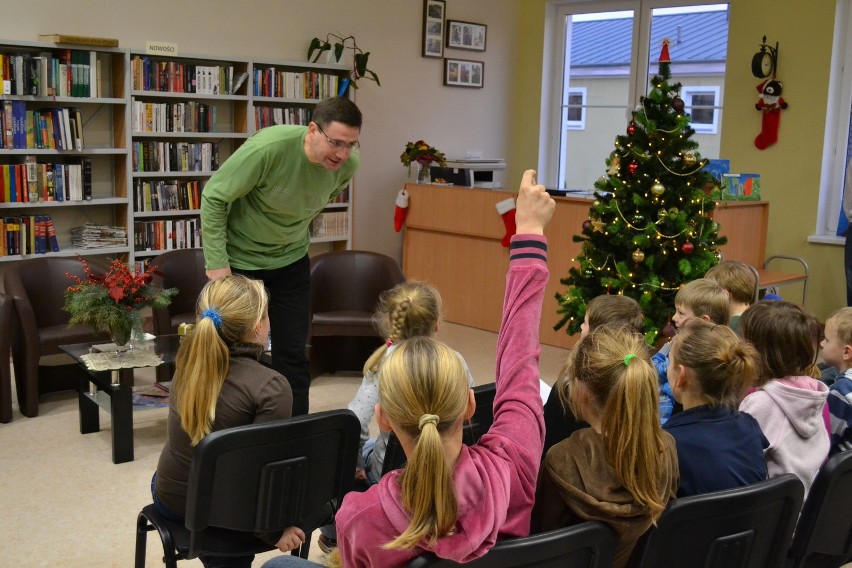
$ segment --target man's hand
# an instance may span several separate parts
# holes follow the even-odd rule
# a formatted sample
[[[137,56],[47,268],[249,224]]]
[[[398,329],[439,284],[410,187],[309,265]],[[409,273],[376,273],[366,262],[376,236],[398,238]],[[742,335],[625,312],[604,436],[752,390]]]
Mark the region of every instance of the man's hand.
[[[555,202],[541,184],[536,184],[535,175],[535,170],[526,170],[523,175],[516,203],[516,220],[517,234],[543,234],[544,226],[550,221],[555,209]]]
[[[206,270],[206,275],[210,281],[215,280],[229,275],[232,273],[230,267]]]
[[[284,530],[283,534],[276,544],[276,547],[282,552],[288,552],[302,545],[305,540],[305,533],[298,527],[293,526]]]

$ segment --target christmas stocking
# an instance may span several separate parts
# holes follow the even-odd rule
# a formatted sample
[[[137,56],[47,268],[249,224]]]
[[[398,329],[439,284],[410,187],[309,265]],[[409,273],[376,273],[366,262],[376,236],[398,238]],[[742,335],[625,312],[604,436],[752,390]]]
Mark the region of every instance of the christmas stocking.
[[[760,94],[759,102],[755,105],[757,110],[762,111],[762,127],[761,131],[755,139],[754,144],[758,149],[763,150],[776,143],[778,139],[778,131],[780,123],[780,115],[782,109],[786,109],[788,105],[782,96],[783,86],[780,81],[773,79],[758,85],[757,89]]]
[[[501,216],[505,225],[506,233],[501,240],[502,247],[509,247],[511,238],[516,232],[515,212],[516,213],[514,198],[508,198],[497,203],[496,204],[496,209]]]
[[[409,194],[404,188],[398,192],[396,199],[396,203],[394,215],[394,226],[396,232],[400,232],[405,222],[407,214],[407,210],[409,203]]]

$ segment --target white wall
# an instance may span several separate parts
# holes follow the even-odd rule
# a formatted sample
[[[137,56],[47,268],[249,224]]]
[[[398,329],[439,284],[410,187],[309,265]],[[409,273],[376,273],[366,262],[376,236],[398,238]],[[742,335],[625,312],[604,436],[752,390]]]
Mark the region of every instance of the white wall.
[[[354,247],[381,252],[400,259],[402,237],[394,233],[392,219],[395,194],[406,180],[407,172],[398,159],[406,142],[422,138],[452,157],[463,157],[467,150],[480,150],[485,157],[508,158],[511,83],[519,32],[517,22],[520,8],[515,0],[447,0],[447,18],[487,24],[487,52],[445,50],[445,56],[485,61],[484,89],[442,87],[443,60],[421,57],[423,1],[419,0],[144,0],[26,0],[0,0],[0,11],[5,14],[0,40],[35,41],[40,33],[65,33],[119,38],[121,47],[142,48],[149,39],[177,43],[182,53],[304,60],[310,39],[330,32],[357,37],[359,47],[371,53],[368,67],[378,73],[382,86],[363,80],[355,98],[366,119],[362,131],[362,167],[356,179]],[[508,163],[509,169],[522,169],[533,165]],[[531,117],[530,125],[537,124],[538,116]]]

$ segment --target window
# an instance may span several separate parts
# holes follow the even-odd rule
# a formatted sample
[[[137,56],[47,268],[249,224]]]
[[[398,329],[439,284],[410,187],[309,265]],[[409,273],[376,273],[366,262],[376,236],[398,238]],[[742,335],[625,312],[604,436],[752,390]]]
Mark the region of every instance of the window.
[[[585,127],[585,115],[586,93],[586,88],[568,88],[567,104],[565,106],[565,125],[566,129],[577,130],[583,130]]]
[[[727,4],[700,4],[693,0],[682,0],[680,7],[672,7],[672,0],[556,0],[548,3],[543,74],[539,177],[549,187],[589,190],[606,169],[605,160],[610,153],[615,136],[624,132],[633,110],[647,91],[650,78],[657,72],[662,39],[670,38],[672,81],[691,84],[693,92],[682,95],[689,111],[697,114],[693,121],[702,157],[717,158],[720,138],[721,92],[724,86],[728,25]]]
[[[837,4],[831,72],[829,82],[828,104],[820,187],[817,222],[815,235],[808,239],[812,242],[835,243],[843,242],[836,235],[837,226],[842,207],[842,199],[846,178],[845,173],[852,154],[852,78],[852,13],[851,0],[839,0]],[[844,191],[852,191],[851,187]]]
[[[691,123],[696,133],[716,134],[718,129],[718,117],[717,106],[720,91],[719,87],[696,87],[692,86],[688,87],[684,86],[681,91],[681,96],[685,104],[685,112],[689,113],[692,121]]]

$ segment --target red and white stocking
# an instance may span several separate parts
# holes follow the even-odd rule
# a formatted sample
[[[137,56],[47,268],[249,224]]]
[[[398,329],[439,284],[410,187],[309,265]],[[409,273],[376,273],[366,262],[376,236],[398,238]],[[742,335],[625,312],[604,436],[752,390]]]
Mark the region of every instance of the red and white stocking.
[[[395,232],[400,232],[405,222],[409,203],[409,194],[404,188],[398,192],[395,204],[394,221]]]
[[[516,228],[515,215],[516,211],[515,206],[515,202],[513,198],[508,198],[497,203],[496,204],[496,209],[501,216],[505,225],[506,233],[501,240],[502,246],[508,248],[510,244],[510,239],[516,232]]]

